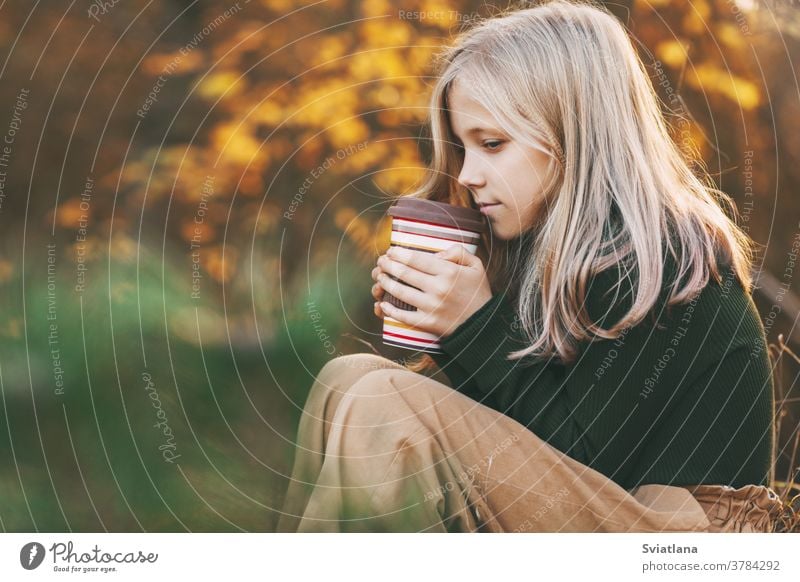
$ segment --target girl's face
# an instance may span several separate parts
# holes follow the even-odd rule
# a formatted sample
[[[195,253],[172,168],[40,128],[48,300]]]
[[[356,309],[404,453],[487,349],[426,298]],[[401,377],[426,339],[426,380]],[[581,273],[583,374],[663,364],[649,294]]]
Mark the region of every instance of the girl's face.
[[[534,226],[543,218],[546,207],[543,190],[548,180],[548,168],[551,158],[543,151],[515,141],[502,131],[495,117],[484,107],[470,96],[461,84],[457,81],[452,84],[448,94],[449,123],[457,144],[463,149],[464,159],[458,179],[459,183],[471,191],[474,199],[491,223],[493,236],[503,240],[512,240]]]

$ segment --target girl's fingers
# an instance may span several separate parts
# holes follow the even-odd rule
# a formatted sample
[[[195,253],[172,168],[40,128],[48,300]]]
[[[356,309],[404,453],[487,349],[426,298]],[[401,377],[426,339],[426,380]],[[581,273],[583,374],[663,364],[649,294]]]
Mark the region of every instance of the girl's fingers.
[[[385,274],[381,274],[379,280],[380,284],[384,290],[392,295],[399,300],[409,304],[418,308],[425,306],[431,301],[427,294],[415,288],[405,284],[405,282],[397,281]]]
[[[388,249],[385,258],[408,266],[418,271],[431,275],[437,275],[441,273],[443,268],[448,265],[450,261],[431,254],[431,253],[394,246]],[[446,255],[453,254],[449,250],[441,252]],[[440,253],[435,254],[440,256]],[[381,264],[379,259],[379,265]]]
[[[436,280],[435,276],[425,273],[405,264],[387,258],[384,256],[379,259],[379,267],[383,274],[389,274],[401,281],[406,285],[425,292],[429,291],[434,288],[434,284]],[[380,278],[380,274],[378,274],[378,281],[382,282]]]
[[[408,325],[416,327],[418,326],[422,328],[431,324],[431,320],[430,315],[419,310],[415,311],[410,311],[398,308],[384,301],[378,303],[378,307],[382,310],[384,315]]]
[[[378,283],[372,286],[371,291],[372,295],[375,300],[380,301],[382,298],[385,292],[382,286]]]

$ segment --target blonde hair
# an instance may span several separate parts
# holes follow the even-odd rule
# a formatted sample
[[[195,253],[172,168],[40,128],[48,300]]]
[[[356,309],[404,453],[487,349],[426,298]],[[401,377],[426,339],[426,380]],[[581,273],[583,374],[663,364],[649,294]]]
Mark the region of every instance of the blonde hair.
[[[439,71],[430,101],[429,118],[433,152],[424,180],[410,196],[476,207],[468,190],[456,181],[463,160],[447,119],[447,91],[458,78],[513,139],[547,149],[551,177],[543,195],[550,201],[544,219],[513,242],[484,239],[491,255],[485,265],[494,292],[503,289],[512,300],[531,346],[508,355],[511,360],[529,355],[571,362],[576,356],[578,344],[592,337],[615,338],[624,329],[641,321],[656,304],[664,282],[663,244],[676,260],[678,285],[672,287],[667,306],[689,301],[706,286],[711,276],[721,282],[718,257],[728,263],[745,290],[750,293],[750,269],[753,253],[752,242],[721,207],[725,206],[733,218],[737,212],[731,198],[715,187],[694,150],[684,157],[668,132],[653,85],[622,24],[601,6],[589,1],[554,0],[526,8],[519,8],[482,21],[462,33],[439,57]],[[633,296],[631,309],[608,330],[595,325],[583,307],[590,278],[614,265],[622,266],[619,284],[628,279]],[[407,366],[418,372],[432,364],[428,355]],[[696,177],[690,163],[702,170]]]

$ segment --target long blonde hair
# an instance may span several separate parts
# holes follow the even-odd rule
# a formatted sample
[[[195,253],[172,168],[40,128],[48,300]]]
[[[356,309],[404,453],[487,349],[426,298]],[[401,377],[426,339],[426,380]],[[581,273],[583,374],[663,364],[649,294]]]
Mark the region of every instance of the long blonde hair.
[[[523,143],[544,145],[551,158],[549,183],[544,194],[551,202],[541,223],[512,242],[484,239],[490,253],[486,270],[494,292],[503,291],[512,299],[531,346],[508,355],[510,360],[532,355],[572,362],[579,343],[592,337],[615,338],[624,329],[641,321],[655,305],[664,282],[664,246],[676,260],[678,281],[668,297],[668,306],[688,302],[713,278],[721,282],[719,258],[728,263],[745,290],[750,292],[753,243],[734,221],[736,210],[731,198],[715,187],[694,150],[685,156],[671,138],[650,79],[622,24],[599,4],[584,1],[554,0],[516,9],[479,22],[461,34],[439,57],[437,80],[430,99],[429,120],[433,149],[431,161],[422,183],[409,196],[443,201],[475,208],[471,194],[456,181],[463,160],[447,119],[447,93],[456,77],[493,114],[510,137]],[[611,329],[597,327],[583,308],[587,286],[592,276],[614,265],[622,265],[620,283],[627,279],[634,294],[631,309]],[[426,369],[432,362],[427,355],[407,366],[414,371]],[[699,167],[698,177],[689,166]]]

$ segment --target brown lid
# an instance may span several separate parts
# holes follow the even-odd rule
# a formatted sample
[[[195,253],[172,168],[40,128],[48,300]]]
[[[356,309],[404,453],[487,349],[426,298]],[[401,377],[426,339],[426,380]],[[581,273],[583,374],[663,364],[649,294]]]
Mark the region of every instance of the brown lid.
[[[478,210],[420,198],[406,197],[400,199],[388,209],[387,214],[394,217],[422,220],[440,225],[483,234],[487,226],[483,214]]]

